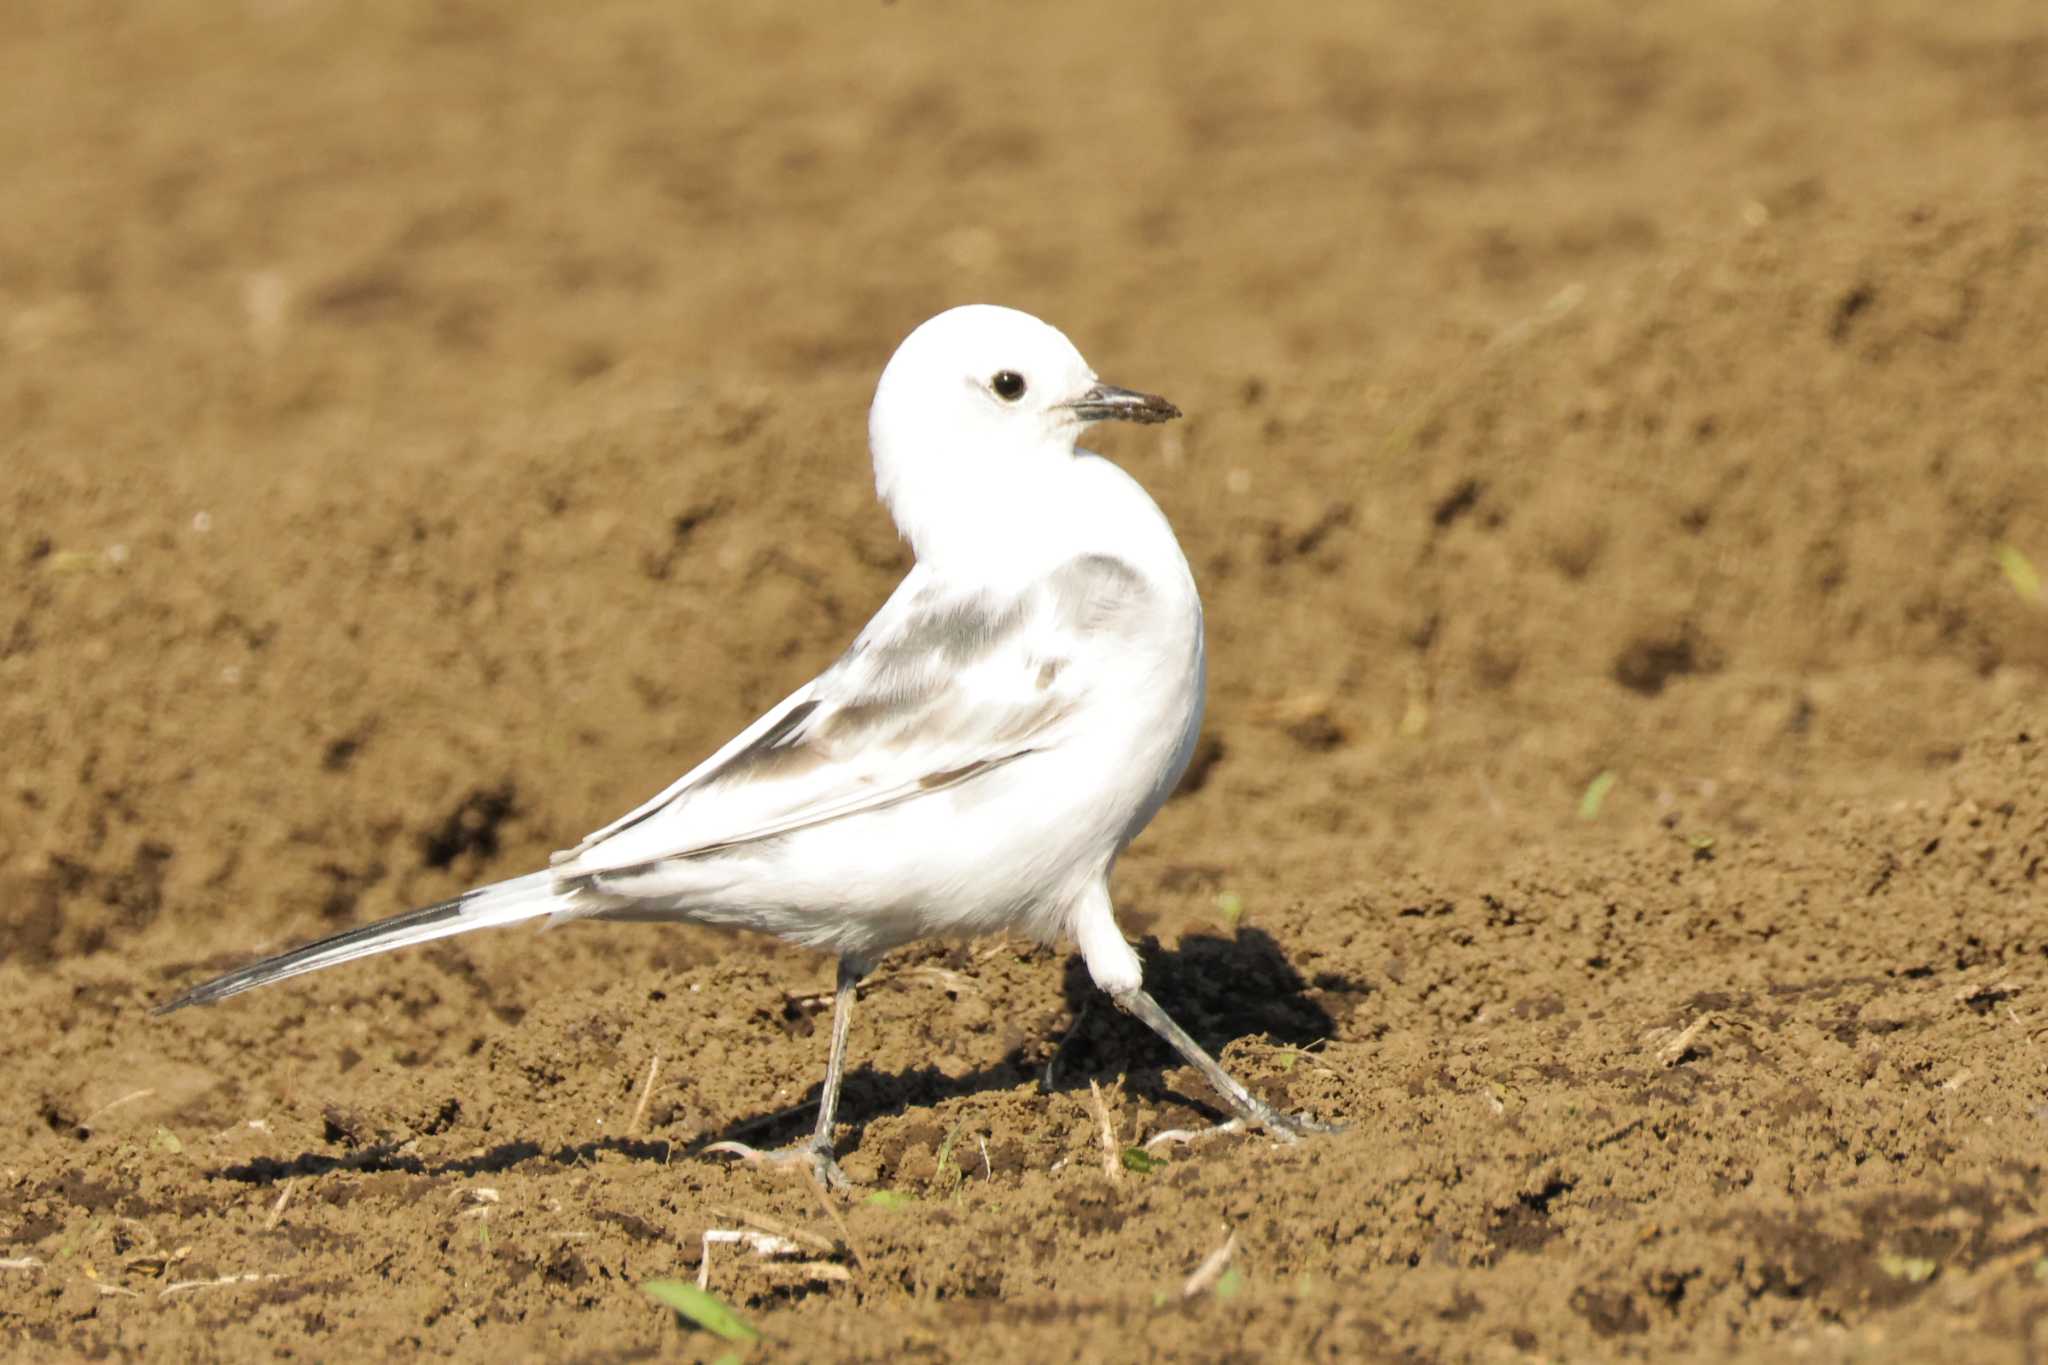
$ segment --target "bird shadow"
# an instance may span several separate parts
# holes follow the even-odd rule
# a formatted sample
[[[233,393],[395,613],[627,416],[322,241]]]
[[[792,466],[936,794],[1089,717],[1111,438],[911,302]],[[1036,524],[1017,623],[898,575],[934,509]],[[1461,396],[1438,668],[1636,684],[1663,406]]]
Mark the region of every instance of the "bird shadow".
[[[1056,1093],[1094,1078],[1123,1078],[1127,1092],[1155,1102],[1184,1105],[1216,1121],[1230,1116],[1204,1085],[1187,1094],[1168,1084],[1167,1075],[1185,1065],[1176,1051],[1142,1022],[1120,1012],[1094,983],[1082,958],[1071,954],[1063,964],[1062,991],[1069,1022],[1062,1036],[1028,1041],[987,1067],[952,1075],[930,1065],[885,1072],[866,1064],[848,1070],[839,1109],[841,1156],[858,1149],[870,1123],[960,1098],[1035,1084]],[[1333,1037],[1337,1024],[1317,998],[1327,990],[1360,994],[1361,984],[1325,975],[1310,983],[1297,971],[1270,933],[1242,926],[1229,936],[1204,933],[1185,936],[1170,950],[1148,936],[1138,946],[1147,989],[1167,1012],[1214,1056],[1235,1039],[1261,1035],[1278,1044],[1299,1047]],[[691,1141],[678,1151],[690,1155],[719,1142],[788,1143],[809,1136],[820,1086],[813,1085],[801,1106],[747,1117]],[[1050,1064],[1046,1060],[1046,1044],[1054,1045]]]
[[[1063,964],[1062,991],[1070,1022],[1046,1063],[1044,1040],[1025,1043],[989,1066],[957,1075],[926,1065],[886,1072],[865,1064],[848,1071],[840,1106],[842,1155],[858,1149],[870,1123],[954,1099],[1049,1082],[1054,1092],[1098,1078],[1122,1077],[1127,1091],[1157,1103],[1185,1105],[1216,1120],[1228,1116],[1204,1086],[1191,1095],[1172,1088],[1166,1074],[1184,1065],[1177,1053],[1144,1024],[1112,1007],[1077,954]],[[1240,1037],[1263,1036],[1278,1044],[1300,1047],[1334,1036],[1335,1022],[1317,998],[1325,989],[1360,992],[1358,984],[1320,975],[1312,985],[1295,969],[1271,934],[1241,926],[1230,936],[1192,933],[1169,950],[1148,936],[1139,946],[1147,988],[1160,1005],[1213,1055]],[[459,1159],[429,1160],[409,1150],[413,1139],[379,1141],[345,1153],[305,1152],[290,1158],[262,1157],[209,1171],[211,1177],[256,1185],[335,1172],[471,1176],[494,1174],[537,1160],[562,1168],[590,1165],[601,1154],[663,1164],[722,1142],[743,1141],[769,1146],[809,1135],[821,1086],[814,1084],[800,1104],[744,1118],[684,1142],[614,1136],[552,1147],[517,1139]]]
[[[1165,950],[1150,936],[1139,944],[1146,989],[1169,1015],[1215,1056],[1236,1039],[1263,1036],[1280,1045],[1300,1047],[1333,1037],[1337,1024],[1316,997],[1334,981],[1320,978],[1314,988],[1296,970],[1274,938],[1261,929],[1244,927],[1227,936],[1205,933],[1184,936],[1175,949]],[[1180,1054],[1142,1022],[1117,1010],[1093,981],[1078,955],[1065,963],[1063,996],[1076,1021],[1061,1048],[1058,1073],[1072,1078],[1125,1074],[1140,1087],[1160,1085],[1162,1072],[1182,1066]]]

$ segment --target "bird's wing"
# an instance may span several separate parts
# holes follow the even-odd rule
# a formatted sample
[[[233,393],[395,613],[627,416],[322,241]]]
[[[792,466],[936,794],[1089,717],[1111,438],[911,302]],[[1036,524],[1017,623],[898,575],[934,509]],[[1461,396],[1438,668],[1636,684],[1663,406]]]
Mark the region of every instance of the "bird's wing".
[[[914,570],[840,660],[671,787],[554,860],[557,884],[702,855],[903,802],[965,782],[1024,755],[1062,743],[1089,688],[1113,660],[1117,639],[1138,624],[1149,588],[1137,571],[1110,555],[1076,557],[1033,586],[1008,594],[950,589],[920,568]]]

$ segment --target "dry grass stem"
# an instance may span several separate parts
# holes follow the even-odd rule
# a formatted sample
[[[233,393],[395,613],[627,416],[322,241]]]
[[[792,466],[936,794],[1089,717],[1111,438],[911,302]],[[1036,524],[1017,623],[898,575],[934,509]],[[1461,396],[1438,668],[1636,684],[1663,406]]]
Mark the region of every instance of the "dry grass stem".
[[[211,1279],[180,1281],[165,1287],[160,1293],[160,1297],[166,1298],[182,1293],[252,1283],[277,1281],[286,1278],[280,1273],[245,1272],[227,1275]]]
[[[769,1261],[775,1269],[793,1270],[810,1278],[846,1283],[851,1279],[848,1269],[828,1261],[812,1260],[791,1262],[790,1258],[805,1254],[797,1239],[820,1243],[830,1251],[831,1243],[814,1235],[793,1230],[790,1236],[754,1229],[707,1228],[701,1235],[700,1263],[697,1279],[698,1288],[708,1292],[713,1245],[743,1246],[756,1256]]]
[[[702,1239],[705,1244],[714,1244],[744,1246],[758,1256],[779,1257],[801,1254],[802,1249],[793,1240],[770,1233],[749,1229],[730,1229],[714,1228],[703,1231]]]
[[[633,1137],[640,1131],[648,1109],[662,1062],[661,1056],[656,1055],[652,1059],[636,1105],[625,1131],[627,1137]]]
[[[1346,1069],[1331,1061],[1328,1052],[1332,1039],[1328,1037],[1321,1037],[1297,1050],[1311,1065],[1355,1087],[1360,1084],[1356,1076]]]
[[[756,1230],[807,1243],[821,1251],[831,1252],[838,1249],[830,1239],[809,1230],[792,1226],[771,1216],[746,1210],[716,1211],[720,1217],[730,1217]]]
[[[810,1261],[795,1263],[776,1263],[775,1268],[800,1273],[811,1279],[842,1283],[850,1283],[852,1273],[845,1267],[832,1262]]]
[[[135,1101],[156,1094],[155,1088],[142,1088],[127,1093],[97,1109],[78,1124],[79,1128],[89,1131],[93,1130],[97,1121],[113,1111]]]
[[[1102,1150],[1102,1166],[1104,1174],[1112,1183],[1122,1185],[1124,1177],[1120,1151],[1117,1143],[1110,1113],[1099,1085],[1092,1078],[1089,1083],[1091,1104],[1097,1123],[1099,1140]]]
[[[864,1268],[868,1263],[868,1257],[855,1241],[848,1226],[815,1168],[807,1164],[803,1167],[818,1200],[856,1263]]]
[[[1694,1041],[1713,1019],[1712,1013],[1703,1013],[1678,1033],[1660,1049],[1658,1055],[1660,1063],[1667,1068],[1676,1066],[1685,1059],[1687,1053]]]
[[[1233,1230],[1222,1245],[1208,1255],[1184,1283],[1182,1293],[1183,1299],[1191,1299],[1213,1288],[1229,1266],[1238,1246],[1238,1238]]]
[[[1013,942],[1009,934],[997,934],[981,947],[973,951],[972,955],[975,960],[984,962],[1004,952],[1013,951]]]
[[[296,1180],[289,1179],[284,1182],[283,1187],[268,1216],[265,1225],[267,1230],[275,1230],[279,1225],[296,1186]]]

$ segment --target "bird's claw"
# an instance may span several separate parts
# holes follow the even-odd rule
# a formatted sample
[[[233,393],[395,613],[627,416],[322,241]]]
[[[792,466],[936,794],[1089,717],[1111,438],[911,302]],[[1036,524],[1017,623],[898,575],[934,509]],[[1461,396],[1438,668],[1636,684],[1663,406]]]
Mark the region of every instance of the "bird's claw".
[[[1281,1112],[1262,1102],[1254,1100],[1252,1111],[1246,1118],[1250,1124],[1264,1130],[1267,1134],[1284,1144],[1291,1145],[1305,1137],[1342,1131],[1342,1126],[1325,1122],[1304,1111],[1289,1115]]]
[[[1252,1112],[1203,1129],[1172,1129],[1155,1135],[1143,1144],[1147,1151],[1170,1144],[1191,1144],[1215,1137],[1244,1132],[1247,1128],[1257,1127],[1284,1145],[1292,1145],[1309,1136],[1342,1132],[1345,1126],[1321,1121],[1305,1112],[1287,1115],[1254,1100]]]
[[[810,1172],[827,1190],[840,1191],[850,1188],[852,1183],[840,1168],[829,1145],[816,1138],[787,1147],[765,1152],[745,1144],[733,1141],[724,1141],[712,1144],[703,1149],[703,1155],[728,1155],[736,1157],[752,1166],[768,1166],[785,1167],[802,1164],[808,1166]]]
[[[1309,1136],[1333,1134],[1344,1132],[1346,1125],[1324,1121],[1305,1111],[1299,1111],[1291,1115],[1272,1113],[1270,1119],[1262,1121],[1262,1125],[1277,1135],[1284,1130],[1293,1139]]]

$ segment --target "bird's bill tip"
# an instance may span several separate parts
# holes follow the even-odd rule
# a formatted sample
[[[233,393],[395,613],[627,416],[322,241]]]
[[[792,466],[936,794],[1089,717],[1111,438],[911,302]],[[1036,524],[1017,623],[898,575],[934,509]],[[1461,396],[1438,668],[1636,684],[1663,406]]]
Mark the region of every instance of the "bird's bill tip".
[[[1182,415],[1177,406],[1160,396],[1105,384],[1097,384],[1067,405],[1085,422],[1120,420],[1142,423],[1159,423],[1178,418]]]

